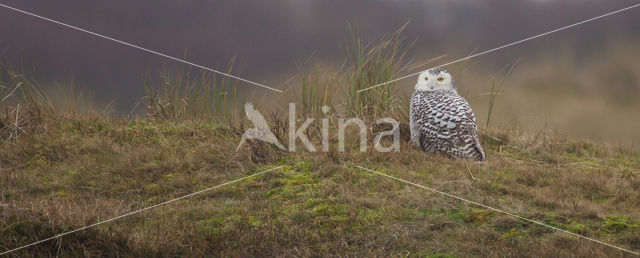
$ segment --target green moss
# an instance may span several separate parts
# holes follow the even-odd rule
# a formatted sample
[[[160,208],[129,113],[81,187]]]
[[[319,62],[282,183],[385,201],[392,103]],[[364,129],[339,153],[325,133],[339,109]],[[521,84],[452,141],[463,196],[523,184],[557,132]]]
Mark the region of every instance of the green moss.
[[[451,219],[451,220],[462,223],[467,221],[470,214],[471,213],[467,210],[463,209],[457,209],[455,210],[451,210],[448,214]]]
[[[478,223],[482,223],[486,222],[490,220],[495,216],[495,212],[489,210],[481,209],[472,209],[466,218],[465,222]]]
[[[358,214],[357,219],[365,223],[370,224],[375,224],[379,223],[383,220],[384,216],[384,214],[376,209],[361,208],[359,209],[358,210]]]
[[[26,161],[27,169],[35,169],[44,167],[48,167],[50,165],[47,159],[42,155],[36,155]]]
[[[329,216],[337,215],[341,213],[343,213],[342,212],[341,208],[335,205],[328,203],[321,203],[311,208],[310,213],[310,214],[314,215]]]
[[[495,212],[489,210],[472,208],[473,209],[459,209],[447,211],[449,217],[454,221],[462,223],[466,223],[481,224],[489,221],[496,215]]]
[[[304,205],[308,210],[311,215],[318,216],[328,216],[341,215],[345,215],[347,211],[347,206],[342,204],[338,204],[336,200],[332,198],[311,198],[306,201]]]
[[[612,216],[604,219],[603,226],[604,230],[608,233],[616,233],[632,229],[633,230],[640,229],[640,223],[632,219],[628,216]]]
[[[307,160],[299,160],[295,165],[295,170],[302,172],[308,173],[313,171],[313,166],[314,166],[312,162]]]
[[[152,183],[144,186],[144,190],[149,193],[153,193],[157,192],[160,188],[157,184],[153,183]]]
[[[263,221],[258,218],[254,216],[250,216],[248,220],[248,222],[251,226],[255,227],[259,227],[265,224],[264,221]]]
[[[579,233],[583,234],[586,233],[587,229],[585,225],[584,224],[574,223],[570,225],[568,229],[570,232]]]
[[[575,233],[582,234],[586,234],[588,231],[588,227],[584,224],[579,222],[574,219],[568,218],[561,216],[556,213],[551,212],[547,214],[547,219],[543,221],[548,225],[559,228]]]
[[[71,195],[68,191],[64,190],[58,190],[60,191],[56,191],[55,195],[58,197],[69,197]]]
[[[69,170],[65,170],[64,173],[65,176],[73,176],[77,174],[79,172],[75,169],[67,169]]]
[[[303,172],[297,173],[292,171],[284,175],[284,178],[280,179],[278,183],[276,184],[280,186],[266,192],[268,197],[276,197],[289,198],[295,196],[303,196],[311,194],[315,190],[321,186],[312,178],[311,172]]]
[[[526,233],[520,229],[510,229],[510,230],[503,234],[502,237],[505,238],[517,239],[521,239],[527,236],[527,233]]]

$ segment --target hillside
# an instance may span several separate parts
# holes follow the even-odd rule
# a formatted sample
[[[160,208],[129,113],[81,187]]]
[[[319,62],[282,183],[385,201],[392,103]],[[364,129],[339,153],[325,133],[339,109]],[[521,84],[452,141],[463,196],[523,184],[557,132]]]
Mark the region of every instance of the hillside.
[[[287,152],[256,142],[234,151],[241,137],[237,130],[206,121],[175,121],[110,119],[100,116],[85,115],[52,119],[41,129],[3,139],[0,148],[0,252],[217,185],[277,166],[282,168],[207,192],[17,251],[12,256],[86,255],[119,256],[219,255],[224,256],[313,256],[318,255],[442,257],[457,256],[631,256],[622,251],[511,217],[360,169],[364,167],[510,212],[579,234],[634,251],[640,251],[640,153],[625,148],[582,141],[571,141],[552,133],[527,134],[512,130],[492,130],[481,135],[489,159],[484,163],[472,163],[440,156],[428,156],[402,142],[401,152],[379,153],[370,147],[366,153],[358,152],[358,142],[348,142],[346,152]]]

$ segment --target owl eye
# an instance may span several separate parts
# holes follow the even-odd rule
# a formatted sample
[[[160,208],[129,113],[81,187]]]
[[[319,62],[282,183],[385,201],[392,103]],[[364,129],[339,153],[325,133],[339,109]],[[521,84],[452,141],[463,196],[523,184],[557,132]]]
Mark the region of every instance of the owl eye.
[[[427,77],[425,77],[425,81],[428,81],[429,78]]]
[[[441,82],[442,81],[445,79],[441,77],[437,79],[437,80]]]

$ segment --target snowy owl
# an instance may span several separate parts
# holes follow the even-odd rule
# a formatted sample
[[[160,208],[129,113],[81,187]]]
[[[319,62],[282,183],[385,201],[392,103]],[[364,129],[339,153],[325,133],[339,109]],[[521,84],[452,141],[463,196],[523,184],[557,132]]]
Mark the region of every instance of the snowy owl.
[[[411,142],[419,147],[427,153],[444,153],[451,156],[472,159],[480,161],[485,160],[485,154],[479,142],[475,117],[468,102],[457,93],[456,86],[450,73],[439,67],[420,73],[410,104],[410,120]]]

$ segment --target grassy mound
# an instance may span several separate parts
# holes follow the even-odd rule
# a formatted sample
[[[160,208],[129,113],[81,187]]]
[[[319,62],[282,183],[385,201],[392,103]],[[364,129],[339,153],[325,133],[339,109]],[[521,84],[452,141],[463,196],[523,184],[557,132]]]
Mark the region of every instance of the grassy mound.
[[[301,255],[378,255],[445,256],[450,255],[517,256],[609,256],[622,253],[615,249],[574,237],[367,172],[356,166],[362,166],[546,223],[553,226],[634,250],[640,249],[640,206],[640,162],[638,153],[618,147],[566,140],[556,135],[524,135],[511,131],[484,133],[482,138],[489,159],[483,164],[426,155],[403,142],[401,152],[381,153],[374,150],[359,152],[358,142],[348,142],[346,152],[291,153],[255,142],[234,152],[241,135],[227,127],[200,121],[133,121],[86,117],[51,121],[45,130],[21,137],[18,141],[4,141],[0,149],[1,175],[0,179],[1,249],[9,249],[219,184],[276,166],[283,168],[197,196],[115,221],[16,252],[21,256],[42,254],[153,255]]]

